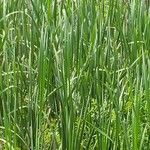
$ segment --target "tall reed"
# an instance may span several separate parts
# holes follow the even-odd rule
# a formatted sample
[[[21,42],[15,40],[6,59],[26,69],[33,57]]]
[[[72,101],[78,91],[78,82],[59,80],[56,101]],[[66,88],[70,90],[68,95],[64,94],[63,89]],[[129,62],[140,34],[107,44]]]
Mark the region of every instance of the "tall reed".
[[[146,150],[150,149],[150,103],[149,99],[150,93],[150,36],[150,22],[149,5],[148,1],[140,0],[123,1],[121,0],[61,0],[12,0],[4,0],[0,2],[0,104],[0,147],[10,150],[49,150],[53,149],[72,150],[86,149],[115,150]]]

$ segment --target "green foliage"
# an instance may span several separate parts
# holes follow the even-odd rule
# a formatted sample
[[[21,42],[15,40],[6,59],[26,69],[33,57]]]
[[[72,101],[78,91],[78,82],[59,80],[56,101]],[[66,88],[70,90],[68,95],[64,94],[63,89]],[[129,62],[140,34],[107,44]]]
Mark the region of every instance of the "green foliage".
[[[150,103],[149,99],[150,95],[150,25],[149,2],[142,0],[41,0],[0,0],[0,104],[0,149],[29,150],[53,150],[57,149],[68,150],[82,150],[87,149],[108,150],[150,150]]]

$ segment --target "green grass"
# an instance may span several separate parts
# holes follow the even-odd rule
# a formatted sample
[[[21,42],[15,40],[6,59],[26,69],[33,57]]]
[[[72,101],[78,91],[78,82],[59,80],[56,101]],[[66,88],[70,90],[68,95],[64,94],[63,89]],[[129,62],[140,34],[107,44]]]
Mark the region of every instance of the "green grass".
[[[0,149],[13,150],[85,150],[150,150],[150,42],[150,16],[149,1],[139,0],[124,1],[120,0],[34,0],[0,0]]]

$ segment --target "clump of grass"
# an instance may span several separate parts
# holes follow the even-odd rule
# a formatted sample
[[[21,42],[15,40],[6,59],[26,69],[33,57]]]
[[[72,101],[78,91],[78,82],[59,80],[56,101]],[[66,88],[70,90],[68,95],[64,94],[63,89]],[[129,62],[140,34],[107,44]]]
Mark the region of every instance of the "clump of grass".
[[[19,0],[10,1],[2,0],[0,7],[0,107],[0,146],[5,146],[5,149],[37,150],[48,149],[76,150],[81,149],[94,149],[111,150],[121,149],[146,150],[150,148],[150,104],[149,100],[150,88],[150,73],[149,46],[150,48],[149,28],[150,24],[149,5],[148,1],[133,0],[129,1],[113,0],[80,0],[73,1],[67,0],[63,1]]]

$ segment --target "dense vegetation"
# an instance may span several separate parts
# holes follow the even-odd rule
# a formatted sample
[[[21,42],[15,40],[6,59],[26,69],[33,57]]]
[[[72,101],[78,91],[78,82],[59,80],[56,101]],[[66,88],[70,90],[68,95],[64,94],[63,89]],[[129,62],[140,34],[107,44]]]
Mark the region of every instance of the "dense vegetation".
[[[72,150],[145,150],[150,150],[150,45],[150,20],[149,1],[138,0],[65,0],[0,0],[0,149],[13,150]]]

